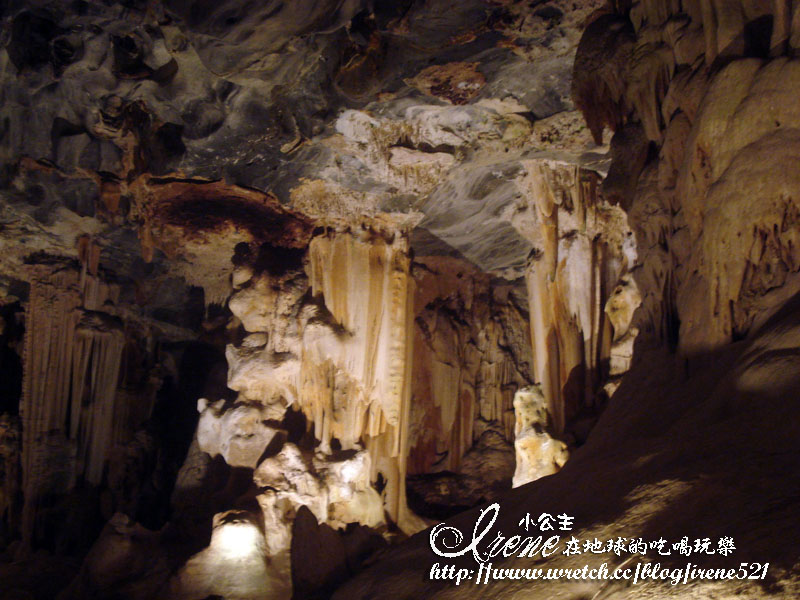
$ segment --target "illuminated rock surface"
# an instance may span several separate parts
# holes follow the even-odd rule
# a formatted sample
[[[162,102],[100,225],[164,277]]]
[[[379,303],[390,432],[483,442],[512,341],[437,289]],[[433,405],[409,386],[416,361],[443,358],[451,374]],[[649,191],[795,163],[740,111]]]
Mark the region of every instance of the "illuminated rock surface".
[[[75,599],[232,598],[422,598],[797,597],[797,321],[800,128],[797,7],[794,2],[548,0],[219,2],[35,2],[0,5],[0,587],[13,597]],[[681,586],[497,581],[483,587],[429,580],[432,553],[426,535],[402,540],[444,518],[470,531],[479,505],[499,500],[503,527],[516,528],[524,511],[551,510],[575,515],[578,537],[735,536],[738,561],[771,561],[768,580]],[[608,557],[582,555],[549,558],[547,566],[582,566]]]
[[[547,410],[546,401],[539,386],[520,389],[515,395],[514,406],[516,418],[515,432],[516,469],[512,483],[515,488],[558,471],[566,463],[569,454],[566,445],[561,441],[552,437],[549,432],[551,418]]]

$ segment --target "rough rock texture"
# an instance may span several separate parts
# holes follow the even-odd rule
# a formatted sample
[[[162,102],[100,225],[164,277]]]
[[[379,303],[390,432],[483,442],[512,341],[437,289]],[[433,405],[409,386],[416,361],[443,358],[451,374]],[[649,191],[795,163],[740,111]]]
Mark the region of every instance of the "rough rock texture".
[[[263,461],[254,472],[254,480],[259,488],[269,488],[262,506],[266,510],[268,506],[279,507],[282,512],[278,517],[282,517],[289,511],[297,511],[302,506],[306,506],[318,520],[339,530],[351,523],[357,523],[376,528],[384,524],[383,504],[380,496],[371,485],[371,472],[369,454],[365,451],[350,452],[344,451],[333,456],[320,453],[313,455],[305,454],[293,444],[287,442],[278,454]],[[270,546],[281,535],[270,531]],[[283,523],[288,527],[292,523]],[[288,539],[288,530],[284,536]]]
[[[796,107],[785,95],[795,90],[792,51],[795,7],[783,4],[740,2],[614,2],[588,26],[578,49],[573,86],[575,101],[598,138],[606,126],[615,130],[609,179],[601,189],[624,210],[633,235],[623,246],[624,267],[616,266],[603,302],[587,306],[604,311],[610,326],[604,355],[611,375],[628,372],[607,386],[614,394],[588,439],[557,474],[517,488],[504,498],[494,530],[518,535],[526,512],[557,510],[575,516],[577,539],[734,537],[736,555],[688,558],[705,567],[738,566],[741,561],[770,561],[770,581],[697,581],[681,587],[648,580],[633,586],[623,582],[496,579],[480,586],[430,580],[427,568],[437,560],[425,531],[341,588],[333,598],[369,598],[374,592],[389,598],[524,598],[540,595],[568,598],[717,597],[792,598],[798,593],[795,541],[797,494],[797,392],[798,301],[796,200],[800,188],[794,179]],[[495,557],[493,567],[575,567],[622,564],[627,558],[581,551],[570,556],[560,552],[545,560]],[[466,534],[451,550],[467,546],[479,512],[477,508],[447,522]],[[685,566],[686,556],[651,556],[646,559],[666,567]],[[540,262],[559,259],[553,234]],[[558,274],[553,268],[529,290],[545,289]],[[469,552],[455,566],[478,569]],[[559,304],[551,300],[540,304],[550,310]]]
[[[409,473],[420,474],[441,471],[462,472],[465,453],[491,428],[499,432],[508,443],[514,442],[513,397],[515,390],[533,381],[530,337],[524,292],[519,285],[499,284],[463,260],[443,257],[420,257],[412,266],[416,289],[414,303],[415,307],[412,403],[408,463]]]
[[[4,185],[3,221],[23,235],[50,236],[36,245],[74,256],[74,239],[81,234],[96,236],[106,257],[130,278],[145,278],[155,284],[172,276],[206,288],[206,301],[220,301],[227,295],[220,290],[229,269],[206,247],[176,244],[176,227],[193,240],[212,224],[199,222],[191,214],[218,212],[219,202],[249,198],[229,214],[227,237],[210,241],[231,248],[261,211],[251,201],[261,192],[321,220],[387,213],[412,224],[429,211],[419,210],[435,188],[462,187],[463,166],[494,163],[500,170],[521,154],[551,148],[553,132],[535,132],[538,121],[572,108],[568,74],[583,22],[602,2],[555,0],[537,7],[470,0],[456,7],[440,2],[276,4],[253,9],[248,3],[231,0],[216,6],[187,1],[109,6],[93,2],[75,7],[36,2],[9,5],[5,15],[2,92]],[[156,267],[146,274],[129,269],[138,236]],[[493,269],[519,263],[530,248],[498,253]],[[12,278],[25,256],[15,244],[8,259]],[[148,192],[156,188],[176,198],[169,211]],[[475,239],[445,240],[463,252]],[[461,221],[459,208],[447,220],[450,227]],[[508,228],[494,218],[495,238]],[[153,247],[177,253],[165,260]],[[585,140],[569,149],[582,152]],[[511,196],[496,199],[506,205]]]
[[[239,392],[239,400],[259,402],[265,417],[282,419],[287,407],[293,405],[305,414],[323,453],[330,453],[334,440],[345,451],[364,444],[369,452],[373,481],[381,471],[386,481],[385,506],[390,516],[403,527],[415,527],[404,515],[404,478],[410,394],[410,335],[413,282],[410,277],[407,238],[391,230],[374,230],[365,225],[354,231],[330,232],[313,238],[306,254],[283,254],[278,250],[263,248],[248,268],[255,274],[247,281],[242,278],[229,306],[249,334],[239,346],[228,347],[230,363],[229,385]],[[326,514],[315,511],[318,518],[326,519]],[[373,525],[373,516],[364,516]]]
[[[87,557],[66,598],[271,597],[323,597],[360,569],[367,525],[392,538],[426,525],[408,507],[434,519],[502,497],[504,524],[517,525],[521,511],[549,502],[548,510],[574,512],[580,535],[736,534],[743,559],[771,560],[773,579],[756,588],[737,584],[629,588],[569,583],[557,589],[509,582],[456,588],[424,578],[427,539],[421,538],[345,586],[339,597],[529,597],[795,595],[794,541],[773,552],[766,542],[793,533],[796,501],[795,323],[791,299],[799,290],[797,81],[798,9],[794,2],[641,0],[265,2],[11,2],[0,6],[0,548],[12,559],[10,591],[53,598],[52,586],[25,581],[18,566],[49,561],[31,550],[55,553],[68,571]],[[586,563],[585,557],[558,557],[553,565]]]
[[[513,445],[506,439],[504,429],[496,422],[484,430],[462,458],[457,472],[445,470],[430,473],[412,474],[407,477],[406,483],[409,506],[414,512],[428,519],[442,520],[481,504],[499,498],[510,488],[515,469],[515,459]]]
[[[335,588],[361,569],[363,560],[384,547],[386,543],[383,537],[366,527],[352,525],[345,530],[337,532],[327,525],[318,523],[309,509],[305,506],[301,506],[293,523],[291,555],[304,558],[292,562],[292,586],[294,597],[305,598],[311,600],[328,598]]]
[[[515,417],[515,438],[516,466],[513,481],[513,487],[517,487],[556,472],[566,463],[569,455],[566,444],[552,436],[548,430],[552,426],[546,400],[538,385],[517,390],[514,400]]]
[[[266,449],[278,431],[265,424],[266,418],[265,411],[259,406],[237,405],[226,410],[224,399],[209,405],[207,400],[201,398],[198,402],[199,419],[196,433],[199,449],[213,456],[221,455],[227,464],[234,467],[247,467],[254,469],[260,462]]]
[[[17,532],[16,527],[19,522],[20,502],[19,503],[20,481],[20,426],[18,420],[3,414],[0,418],[0,521],[2,525],[2,540],[4,545],[8,544],[13,538]]]
[[[128,596],[156,597],[160,582],[169,575],[169,563],[160,547],[160,535],[143,527],[121,513],[116,513],[109,520],[85,560],[78,575],[66,589],[58,596],[59,600],[69,600],[108,594],[111,589],[118,594]],[[154,573],[158,573],[161,577],[153,577]]]
[[[592,407],[599,403],[598,388],[607,375],[606,366],[612,337],[611,322],[603,310],[618,280],[635,265],[636,257],[635,241],[623,211],[604,200],[598,191],[598,176],[573,165],[551,160],[535,160],[526,163],[527,174],[521,185],[525,195],[514,216],[516,226],[535,242],[526,271],[534,364],[534,380],[538,383],[547,402],[554,433],[563,432],[568,421],[576,416],[582,408]]]
[[[658,159],[640,170],[634,202],[625,201],[639,248],[641,269],[635,276],[642,293],[643,308],[636,321],[679,347],[685,355],[708,351],[746,335],[793,291],[792,274],[798,270],[793,228],[795,187],[790,170],[782,166],[792,161],[797,116],[792,103],[782,98],[794,88],[796,65],[782,54],[791,47],[791,21],[786,11],[748,3],[713,3],[702,10],[669,8],[637,2],[628,15],[642,61],[663,60],[677,67],[665,80],[654,80],[630,65],[623,78],[632,119],[641,120],[648,138],[659,143]],[[652,110],[653,97],[637,96],[631,91],[646,85],[655,90],[658,110]],[[587,28],[586,40],[594,33]]]

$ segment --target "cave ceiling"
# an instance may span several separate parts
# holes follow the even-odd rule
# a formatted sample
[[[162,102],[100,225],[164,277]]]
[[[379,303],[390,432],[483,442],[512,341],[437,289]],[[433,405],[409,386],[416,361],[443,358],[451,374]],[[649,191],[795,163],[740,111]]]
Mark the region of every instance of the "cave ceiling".
[[[8,293],[19,293],[25,264],[49,254],[78,258],[88,239],[100,249],[99,266],[120,279],[150,282],[143,309],[155,316],[184,301],[189,286],[204,287],[206,304],[227,297],[233,246],[242,241],[290,246],[305,245],[314,227],[352,225],[369,218],[409,229],[416,256],[444,254],[464,258],[484,271],[511,280],[518,279],[533,248],[530,235],[521,235],[518,203],[525,159],[544,157],[605,172],[607,146],[596,146],[570,98],[570,71],[584,22],[603,4],[598,0],[515,3],[498,0],[428,1],[307,0],[288,2],[94,2],[79,0],[72,2],[4,2],[0,75],[0,239],[2,283]]]

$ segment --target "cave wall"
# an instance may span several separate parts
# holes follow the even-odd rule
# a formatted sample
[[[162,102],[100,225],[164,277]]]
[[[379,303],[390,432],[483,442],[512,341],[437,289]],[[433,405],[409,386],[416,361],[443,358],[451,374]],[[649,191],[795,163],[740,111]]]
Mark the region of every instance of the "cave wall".
[[[554,156],[542,123],[570,103],[557,96],[492,98],[504,89],[491,75],[522,73],[518,58],[537,64],[542,47],[492,38],[520,16],[519,27],[546,27],[553,45],[566,44],[548,72],[568,61],[570,32],[555,40],[559,17],[527,19],[514,7],[479,18],[475,47],[456,49],[449,64],[426,66],[448,35],[422,51],[414,30],[428,13],[412,12],[382,26],[410,37],[409,47],[389,52],[390,37],[355,19],[362,3],[349,4],[334,16],[321,4],[311,24],[288,4],[279,19],[234,7],[246,34],[229,36],[224,14],[215,8],[202,18],[181,2],[153,11],[92,5],[92,14],[68,15],[69,33],[47,11],[19,10],[4,31],[3,101],[4,233],[35,240],[29,249],[17,244],[5,255],[3,278],[29,282],[25,366],[22,461],[26,504],[23,529],[30,538],[42,484],[111,481],[113,506],[141,514],[126,487],[126,464],[149,460],[149,441],[135,430],[156,409],[160,377],[131,367],[130,355],[155,353],[150,319],[175,338],[187,334],[162,323],[192,312],[191,336],[213,329],[217,346],[227,345],[228,384],[234,392],[197,390],[190,410],[200,423],[183,476],[225,462],[228,492],[215,508],[242,500],[237,512],[214,519],[211,541],[170,584],[188,595],[193,574],[229,559],[228,537],[243,531],[282,561],[277,571],[286,580],[292,521],[303,505],[324,525],[340,527],[350,518],[381,528],[384,514],[407,533],[424,526],[405,505],[405,476],[441,471],[469,472],[484,433],[496,433],[508,447],[526,427],[514,413],[514,393],[532,383],[544,399],[553,433],[579,445],[635,358],[633,344],[662,344],[680,353],[690,371],[704,355],[752,335],[798,287],[796,149],[800,147],[796,59],[798,9],[792,2],[674,2],[613,2],[593,16],[577,49],[572,96],[599,148],[611,128],[609,172],[584,165],[598,157]],[[4,420],[1,511],[14,515],[17,424]],[[34,248],[75,259],[80,267],[57,272],[28,268]],[[108,295],[96,272],[101,255],[122,280],[121,293]],[[321,35],[292,37],[278,25],[298,19]],[[176,308],[184,291],[194,284],[200,311]],[[383,80],[395,90],[368,110],[363,106]],[[401,73],[381,64],[405,51],[411,57]],[[208,305],[228,302],[214,323],[202,319]],[[38,109],[46,128],[19,129]],[[487,64],[465,63],[464,55],[487,51]],[[305,420],[305,432],[290,432],[298,410]],[[109,529],[130,532],[136,528],[118,518]],[[436,25],[474,9],[466,3]],[[569,20],[596,8],[587,2]],[[139,390],[126,385],[152,376]],[[252,63],[254,47],[268,53]]]
[[[572,94],[597,138],[610,128],[612,165],[596,192],[626,215],[634,243],[621,277],[613,287],[604,309],[615,330],[611,337],[615,344],[632,329],[637,331],[630,368],[585,446],[577,450],[561,472],[513,491],[505,498],[496,526],[502,531],[516,531],[517,520],[532,506],[557,506],[584,523],[574,535],[580,539],[680,535],[734,531],[742,556],[769,555],[780,589],[734,582],[697,582],[692,590],[646,582],[636,587],[611,583],[564,582],[557,592],[566,598],[647,596],[661,598],[747,595],[759,599],[797,594],[796,559],[796,524],[798,394],[797,243],[797,202],[800,186],[795,177],[798,122],[796,107],[796,4],[789,2],[611,2],[586,28],[575,61]],[[553,594],[552,582],[495,580],[488,585],[460,587],[414,578],[418,563],[431,557],[428,535],[416,539],[340,589],[333,598],[367,598],[375,592],[389,598],[522,597]],[[584,552],[574,557],[551,556],[546,567],[580,568],[595,558]],[[473,509],[447,523],[468,534],[481,512]],[[554,289],[560,275],[552,266],[531,289]],[[501,567],[531,568],[530,558],[497,560]],[[538,259],[544,263],[562,255],[562,246]],[[590,283],[592,270],[582,266],[582,282]],[[558,296],[541,305],[558,308]]]
[[[464,455],[488,429],[497,430],[509,444],[514,438],[513,396],[516,390],[533,381],[531,347],[524,290],[507,282],[498,282],[466,261],[445,257],[418,257],[412,266],[416,283],[413,373],[412,422],[409,445],[408,470],[411,475],[443,470],[459,472]]]
[[[703,353],[746,336],[797,289],[796,223],[797,208],[793,165],[799,116],[793,104],[797,66],[792,56],[796,7],[783,3],[636,3],[628,11],[602,17],[588,28],[578,52],[573,89],[577,103],[587,89],[598,95],[593,105],[582,107],[588,122],[613,128],[621,139],[627,123],[640,122],[655,159],[646,164],[631,160],[619,175],[636,194],[620,194],[621,185],[612,186],[611,195],[626,208],[638,242],[640,258],[635,276],[643,294],[643,308],[636,317],[642,328],[679,348],[684,355]],[[612,94],[608,72],[589,69],[589,49],[607,34],[610,21],[623,23],[629,33],[610,46],[623,56],[622,87]],[[636,142],[624,143],[628,157],[637,155]]]

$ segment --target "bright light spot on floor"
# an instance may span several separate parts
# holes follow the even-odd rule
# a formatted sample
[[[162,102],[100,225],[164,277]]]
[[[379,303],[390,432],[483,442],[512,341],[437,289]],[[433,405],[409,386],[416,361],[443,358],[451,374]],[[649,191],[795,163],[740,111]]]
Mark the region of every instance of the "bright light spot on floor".
[[[245,522],[238,522],[224,524],[214,530],[213,535],[212,544],[213,548],[229,557],[244,557],[258,553],[262,553],[263,537],[258,527],[251,523]]]

